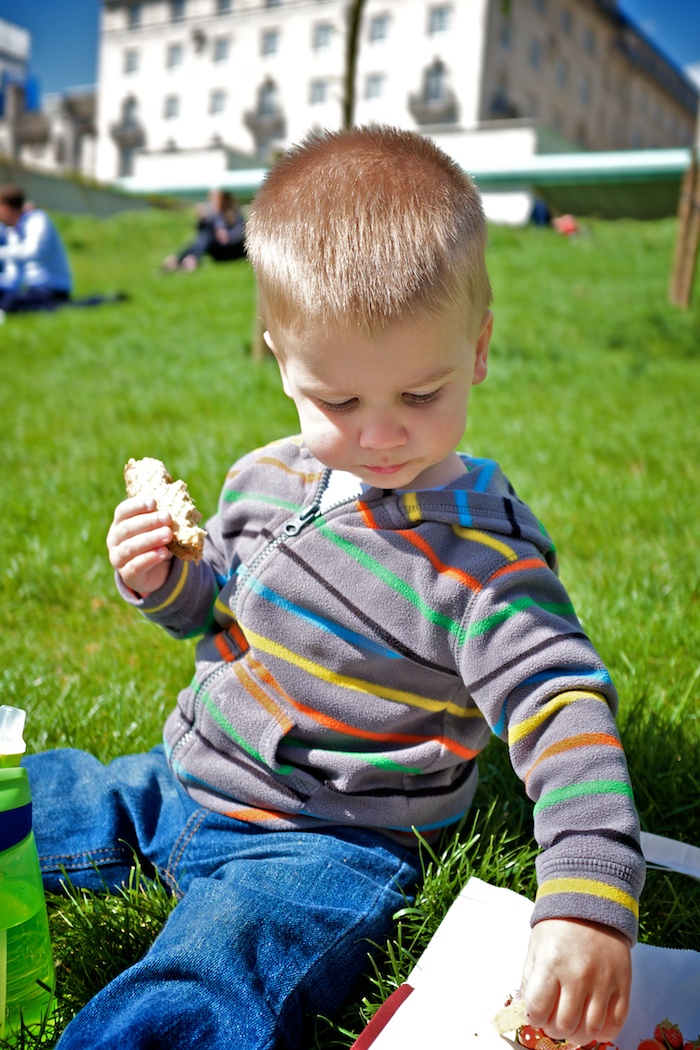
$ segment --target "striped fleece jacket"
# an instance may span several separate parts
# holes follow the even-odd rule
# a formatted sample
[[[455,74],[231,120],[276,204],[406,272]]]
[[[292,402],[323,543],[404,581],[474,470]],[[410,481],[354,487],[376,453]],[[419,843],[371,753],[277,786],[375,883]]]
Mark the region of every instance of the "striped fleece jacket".
[[[125,598],[176,638],[198,637],[194,680],[182,692],[165,728],[165,743],[174,775],[201,805],[276,830],[340,823],[376,827],[408,842],[414,827],[427,834],[460,819],[476,790],[476,757],[494,733],[508,743],[512,763],[533,802],[539,889],[533,919],[571,917],[604,922],[636,940],[638,900],[644,877],[637,818],[626,763],[614,722],[617,699],[610,677],[580,625],[558,576],[552,541],[493,461],[462,457],[468,472],[444,489],[412,492],[372,489],[322,511],[319,504],[330,474],[298,439],[287,439],[247,455],[229,471],[216,515],[208,522],[204,558],[199,565],[174,560],[166,585],[145,599],[120,589]]]

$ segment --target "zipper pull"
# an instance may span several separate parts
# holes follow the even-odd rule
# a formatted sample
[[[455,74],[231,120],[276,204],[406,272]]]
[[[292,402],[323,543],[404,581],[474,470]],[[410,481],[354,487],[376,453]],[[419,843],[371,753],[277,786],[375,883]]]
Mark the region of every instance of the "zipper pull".
[[[320,509],[319,504],[315,503],[304,509],[297,517],[285,524],[283,531],[285,535],[291,537],[295,536],[311,521],[318,515]]]

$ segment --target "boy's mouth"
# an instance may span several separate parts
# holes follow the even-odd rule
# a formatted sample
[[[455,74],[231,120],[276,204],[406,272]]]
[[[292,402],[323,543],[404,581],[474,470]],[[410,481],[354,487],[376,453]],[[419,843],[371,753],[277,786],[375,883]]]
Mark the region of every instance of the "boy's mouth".
[[[369,472],[384,475],[390,475],[400,471],[407,465],[404,463],[390,466],[377,466],[363,465],[363,469]]]

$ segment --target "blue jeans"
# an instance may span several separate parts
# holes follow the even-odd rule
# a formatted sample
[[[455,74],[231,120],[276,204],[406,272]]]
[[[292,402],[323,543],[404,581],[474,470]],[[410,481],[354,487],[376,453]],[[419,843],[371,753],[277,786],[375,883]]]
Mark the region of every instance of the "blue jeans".
[[[98,993],[68,1025],[59,1043],[60,1050],[185,1048],[253,1050],[300,1047],[318,1012],[330,1016],[340,1008],[366,964],[370,941],[381,941],[391,929],[393,915],[413,890],[421,872],[419,857],[372,830],[338,827],[292,832],[267,831],[196,806],[170,773],[162,747],[145,754],[121,757],[105,767],[86,752],[66,749],[26,757],[34,803],[34,827],[46,888],[59,892],[63,867],[76,886],[97,890],[119,886],[127,877],[135,852],[147,868],[150,864],[181,898],[147,955]]]

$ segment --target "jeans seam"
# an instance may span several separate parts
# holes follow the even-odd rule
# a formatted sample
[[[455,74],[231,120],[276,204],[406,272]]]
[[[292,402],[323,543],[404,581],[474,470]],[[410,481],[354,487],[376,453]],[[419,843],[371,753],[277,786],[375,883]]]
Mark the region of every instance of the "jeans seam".
[[[174,844],[168,859],[167,866],[163,873],[174,891],[178,891],[178,883],[176,875],[177,868],[181,861],[186,849],[207,817],[210,811],[200,807],[191,815]]]
[[[64,866],[69,863],[92,861],[97,863],[121,862],[125,860],[128,854],[127,850],[116,850],[112,847],[103,847],[98,849],[81,851],[73,853],[42,854],[39,859],[42,867],[47,867],[51,864],[59,863]]]

